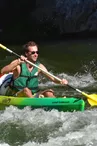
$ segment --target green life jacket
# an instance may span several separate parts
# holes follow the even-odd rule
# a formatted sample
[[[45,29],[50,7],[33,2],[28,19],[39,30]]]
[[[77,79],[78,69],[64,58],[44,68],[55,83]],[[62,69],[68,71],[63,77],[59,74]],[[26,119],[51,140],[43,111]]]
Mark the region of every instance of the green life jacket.
[[[38,86],[38,68],[36,67],[35,66],[31,72],[30,73],[27,67],[26,63],[22,63],[21,66],[21,72],[19,76],[19,77],[14,80],[13,81],[13,85],[12,85],[14,89],[17,89],[18,91],[21,90],[26,87],[30,89],[32,91],[32,95],[33,94],[39,91]],[[36,63],[37,67],[39,64],[40,63]]]

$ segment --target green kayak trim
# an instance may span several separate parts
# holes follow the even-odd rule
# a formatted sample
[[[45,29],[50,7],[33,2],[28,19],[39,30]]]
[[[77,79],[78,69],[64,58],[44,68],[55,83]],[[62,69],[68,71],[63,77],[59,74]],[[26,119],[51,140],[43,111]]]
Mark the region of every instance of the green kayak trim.
[[[56,110],[60,111],[64,111],[64,112],[68,111],[72,112],[73,111],[84,111],[85,107],[85,103],[84,100],[78,98],[72,97],[68,97],[64,98],[60,97],[56,98],[34,98],[20,97],[6,96],[2,96],[1,94],[0,99],[0,110],[4,110],[7,107],[11,105],[15,106],[21,109],[22,109],[27,106],[29,106],[33,109],[42,108],[46,110],[58,109]]]

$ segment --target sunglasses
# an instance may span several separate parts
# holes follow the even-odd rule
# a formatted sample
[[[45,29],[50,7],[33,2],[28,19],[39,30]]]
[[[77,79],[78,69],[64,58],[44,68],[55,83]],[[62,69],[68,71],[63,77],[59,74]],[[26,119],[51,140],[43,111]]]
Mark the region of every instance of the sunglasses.
[[[31,54],[33,55],[36,54],[34,53],[39,54],[39,51],[32,51]],[[30,52],[30,51],[29,50],[29,52]]]

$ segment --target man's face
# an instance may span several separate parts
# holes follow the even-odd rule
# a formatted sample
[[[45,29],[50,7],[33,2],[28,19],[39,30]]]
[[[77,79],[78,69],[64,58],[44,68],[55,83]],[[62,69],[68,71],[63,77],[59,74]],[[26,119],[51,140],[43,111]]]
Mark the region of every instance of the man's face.
[[[28,48],[28,52],[26,53],[27,59],[31,61],[36,62],[38,57],[38,50],[37,46],[29,46]]]

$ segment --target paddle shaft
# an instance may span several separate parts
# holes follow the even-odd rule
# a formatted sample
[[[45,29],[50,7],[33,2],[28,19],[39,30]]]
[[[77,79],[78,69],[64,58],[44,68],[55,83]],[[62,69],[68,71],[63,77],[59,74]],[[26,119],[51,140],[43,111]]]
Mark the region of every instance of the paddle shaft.
[[[80,91],[80,90],[75,88],[68,84],[69,87],[75,90],[80,93],[82,93],[82,91]]]

